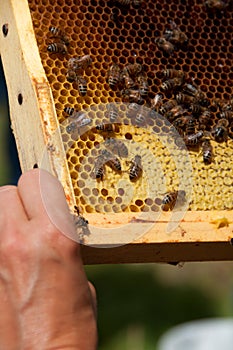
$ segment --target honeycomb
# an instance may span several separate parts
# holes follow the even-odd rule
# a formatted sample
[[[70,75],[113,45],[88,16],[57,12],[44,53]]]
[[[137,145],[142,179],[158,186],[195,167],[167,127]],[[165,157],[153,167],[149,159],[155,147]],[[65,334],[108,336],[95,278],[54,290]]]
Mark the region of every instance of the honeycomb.
[[[200,148],[186,150],[186,147],[178,147],[174,141],[176,132],[172,126],[163,117],[153,118],[145,125],[137,125],[127,114],[127,103],[123,103],[120,91],[109,86],[107,79],[109,68],[114,62],[122,67],[128,64],[138,63],[143,65],[149,84],[149,98],[153,99],[155,95],[161,92],[162,74],[163,69],[172,69],[181,70],[198,85],[212,103],[215,119],[217,114],[217,109],[212,102],[216,100],[229,100],[232,94],[233,76],[232,68],[233,50],[232,42],[233,18],[230,6],[218,11],[208,8],[203,0],[180,0],[142,1],[140,5],[132,1],[127,6],[119,5],[120,1],[90,0],[29,0],[31,15],[42,62],[52,90],[58,120],[60,125],[77,204],[84,213],[156,212],[160,210],[161,200],[166,192],[182,189],[191,197],[188,204],[189,210],[220,210],[233,208],[233,171],[232,167],[233,155],[233,140],[229,137],[227,142],[219,143],[211,141],[214,151],[213,161],[209,165],[204,164]],[[128,157],[120,157],[122,169],[119,173],[109,166],[105,167],[102,181],[92,176],[98,156],[103,149],[107,149],[106,142],[107,138],[114,138],[126,144],[129,152]],[[87,94],[80,94],[76,83],[67,79],[67,65],[71,57],[90,55],[92,62],[82,73],[87,82]],[[188,37],[188,44],[177,48],[171,53],[164,52],[156,43],[156,38],[160,38],[172,22]],[[70,40],[66,55],[48,52],[47,46],[55,40],[48,31],[51,26],[61,28]],[[64,111],[64,107],[71,107],[78,111],[85,111],[87,117],[92,119],[92,125],[69,133],[68,128],[71,118]],[[107,106],[111,103],[116,104],[122,120],[113,132],[101,132],[95,127],[106,120]],[[129,181],[129,170],[134,155],[140,155],[142,160],[142,175],[135,182]],[[141,108],[147,110],[146,102]]]

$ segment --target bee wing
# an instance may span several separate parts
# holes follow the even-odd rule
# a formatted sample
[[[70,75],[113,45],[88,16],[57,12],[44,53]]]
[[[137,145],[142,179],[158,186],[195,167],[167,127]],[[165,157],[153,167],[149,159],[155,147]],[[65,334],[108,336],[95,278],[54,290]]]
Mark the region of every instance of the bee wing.
[[[86,113],[82,111],[77,111],[79,112],[74,112],[68,119],[68,124],[66,128],[66,130],[69,134],[74,133],[81,127],[83,127],[91,124],[92,123],[92,119],[88,117]]]
[[[86,113],[82,111],[78,111],[74,113],[73,114],[73,115],[69,117],[72,119],[73,123],[74,122],[78,124],[84,119],[88,118],[87,117]]]

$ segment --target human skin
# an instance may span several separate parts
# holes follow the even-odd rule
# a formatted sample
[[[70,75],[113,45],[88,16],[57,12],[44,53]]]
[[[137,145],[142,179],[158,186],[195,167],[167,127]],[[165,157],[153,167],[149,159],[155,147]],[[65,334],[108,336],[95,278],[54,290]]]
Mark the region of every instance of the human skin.
[[[17,186],[4,186],[0,188],[0,350],[75,350],[93,350],[97,348],[96,301],[95,289],[88,281],[85,274],[80,254],[80,245],[66,236],[75,237],[75,229],[65,198],[63,189],[58,180],[47,172],[38,169],[34,169],[22,175]]]

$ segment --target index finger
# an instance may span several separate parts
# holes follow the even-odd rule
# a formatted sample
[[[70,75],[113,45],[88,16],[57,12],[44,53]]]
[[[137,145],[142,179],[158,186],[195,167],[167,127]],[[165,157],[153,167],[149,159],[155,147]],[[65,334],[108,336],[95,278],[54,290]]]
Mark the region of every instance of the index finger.
[[[10,217],[11,221],[15,220],[16,223],[20,223],[23,221],[27,221],[28,219],[19,195],[18,190],[16,186],[12,186],[8,185],[10,186],[4,186],[0,187],[0,216],[1,224],[10,214],[11,218]]]

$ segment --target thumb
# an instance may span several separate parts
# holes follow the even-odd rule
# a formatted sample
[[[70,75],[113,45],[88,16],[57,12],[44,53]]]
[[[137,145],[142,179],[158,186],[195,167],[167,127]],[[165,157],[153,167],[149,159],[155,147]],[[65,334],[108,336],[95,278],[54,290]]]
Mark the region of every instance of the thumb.
[[[58,179],[45,170],[37,169],[33,169],[23,174],[20,178],[18,184],[18,191],[26,213],[29,219],[32,220],[48,221],[51,223],[62,233],[73,240],[77,241],[77,236],[76,234],[72,216],[70,213],[66,200],[64,191],[62,186]]]

